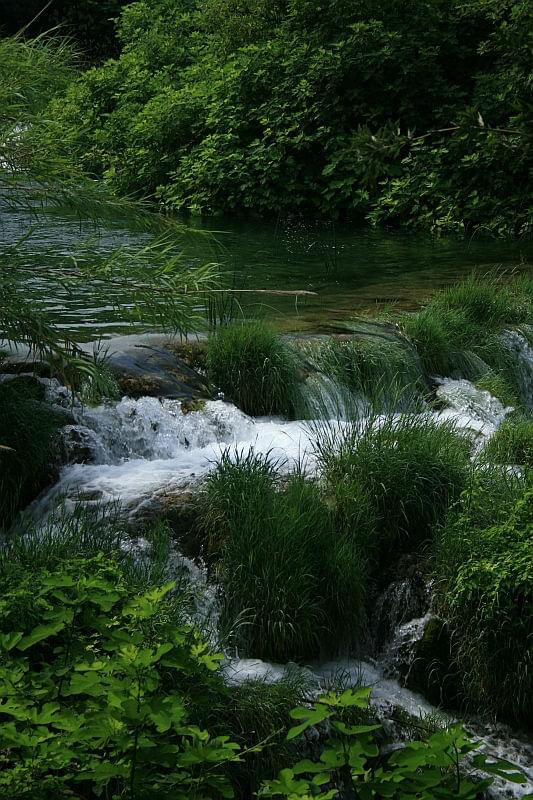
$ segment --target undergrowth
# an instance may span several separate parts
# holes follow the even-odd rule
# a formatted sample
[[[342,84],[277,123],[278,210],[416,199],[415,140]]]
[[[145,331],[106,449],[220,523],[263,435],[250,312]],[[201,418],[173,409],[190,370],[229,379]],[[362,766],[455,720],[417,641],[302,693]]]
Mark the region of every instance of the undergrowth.
[[[530,472],[520,477],[511,475],[501,468],[490,468],[481,472],[464,493],[460,506],[451,512],[437,540],[436,562],[441,610],[450,630],[452,656],[460,677],[460,694],[464,704],[473,710],[493,713],[501,718],[530,725],[533,718],[533,477]]]

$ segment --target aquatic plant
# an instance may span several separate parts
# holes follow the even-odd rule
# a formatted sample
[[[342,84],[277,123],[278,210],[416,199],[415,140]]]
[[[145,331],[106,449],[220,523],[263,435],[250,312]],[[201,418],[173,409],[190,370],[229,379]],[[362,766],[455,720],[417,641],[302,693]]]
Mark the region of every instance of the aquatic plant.
[[[524,415],[513,415],[504,420],[496,432],[490,439],[484,449],[482,455],[483,460],[499,464],[515,464],[529,467],[533,467],[533,417]]]
[[[204,500],[204,527],[210,542],[214,542],[213,555],[217,563],[217,574],[224,588],[223,617],[231,623],[238,619],[237,641],[245,652],[278,660],[294,660],[313,655],[319,650],[333,652],[349,644],[356,636],[364,595],[366,572],[365,543],[368,537],[368,518],[360,520],[361,529],[338,526],[333,511],[324,500],[319,485],[296,472],[283,480],[275,476],[267,457],[250,455],[234,461],[231,453],[227,451],[207,481]]]
[[[485,712],[491,712],[503,719],[531,724],[533,716],[533,593],[533,486],[531,473],[521,477],[508,475],[504,470],[488,469],[480,472],[464,493],[460,507],[452,511],[436,541],[436,566],[441,611],[450,631],[452,659],[458,672],[460,697],[466,707]]]
[[[361,505],[360,497],[373,512],[378,533],[371,544],[375,552],[375,557],[389,563],[400,552],[410,552],[431,538],[433,527],[445,514],[449,506],[458,498],[466,483],[470,470],[469,458],[471,446],[469,439],[450,424],[441,424],[433,419],[405,413],[402,417],[391,416],[384,418],[372,417],[351,423],[341,428],[331,426],[317,431],[315,442],[315,452],[332,496],[349,508],[351,495],[355,505]]]
[[[253,415],[264,415],[279,414],[291,416],[297,408],[299,389],[297,356],[276,332],[264,322],[254,321],[222,327],[209,337],[207,351],[207,363],[208,375],[213,384],[246,413]]]

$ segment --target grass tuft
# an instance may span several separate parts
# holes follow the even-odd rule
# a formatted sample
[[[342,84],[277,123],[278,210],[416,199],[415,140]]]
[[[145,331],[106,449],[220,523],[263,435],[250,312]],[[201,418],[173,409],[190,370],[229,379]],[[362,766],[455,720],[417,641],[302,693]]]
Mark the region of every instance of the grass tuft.
[[[434,295],[425,307],[415,314],[405,315],[402,321],[403,329],[416,347],[426,374],[463,377],[476,381],[494,373],[509,385],[514,396],[520,396],[516,360],[501,338],[501,333],[505,328],[531,324],[533,320],[533,301],[529,282],[522,278],[504,284],[492,279],[481,279],[471,276],[465,280]]]
[[[486,445],[483,452],[483,460],[497,464],[509,464],[533,467],[533,416],[513,416],[505,420]]]
[[[407,414],[400,417],[373,418],[351,423],[343,427],[324,429],[316,438],[316,454],[331,492],[346,514],[351,507],[369,507],[376,522],[377,532],[373,545],[380,559],[393,559],[398,550],[403,552],[412,550],[431,537],[433,527],[444,515],[449,505],[455,501],[465,486],[470,470],[470,441],[450,424],[439,424],[434,419]]]
[[[280,480],[265,456],[249,456],[235,460],[228,451],[206,482],[204,524],[224,591],[223,619],[231,626],[236,619],[241,619],[236,642],[244,652],[259,657],[280,660],[296,660],[316,655],[320,648],[335,650],[349,645],[356,637],[363,600],[366,575],[366,558],[362,540],[368,538],[368,519],[363,520],[366,535],[361,538],[359,529],[348,530],[338,526],[334,510],[326,503],[319,485],[298,473]]]
[[[503,470],[489,469],[480,473],[465,492],[460,507],[451,511],[437,542],[436,561],[441,610],[451,634],[451,654],[460,677],[460,692],[465,705],[477,711],[490,712],[504,719],[530,724],[533,717],[533,544],[532,530],[533,510],[533,484],[531,474],[522,477],[512,476]]]
[[[299,388],[297,356],[276,332],[263,322],[255,321],[221,328],[209,338],[207,349],[207,367],[210,380],[230,399],[246,413],[252,415],[278,415],[293,416],[298,405]]]

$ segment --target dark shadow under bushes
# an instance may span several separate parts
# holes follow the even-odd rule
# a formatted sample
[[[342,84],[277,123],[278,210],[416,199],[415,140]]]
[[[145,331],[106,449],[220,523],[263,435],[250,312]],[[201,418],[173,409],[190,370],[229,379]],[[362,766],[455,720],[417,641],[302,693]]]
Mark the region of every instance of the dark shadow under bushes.
[[[44,390],[37,382],[22,378],[18,378],[0,384],[0,529],[8,526],[18,510],[30,502],[57,477],[60,461],[60,446],[59,427],[64,423],[43,400]]]

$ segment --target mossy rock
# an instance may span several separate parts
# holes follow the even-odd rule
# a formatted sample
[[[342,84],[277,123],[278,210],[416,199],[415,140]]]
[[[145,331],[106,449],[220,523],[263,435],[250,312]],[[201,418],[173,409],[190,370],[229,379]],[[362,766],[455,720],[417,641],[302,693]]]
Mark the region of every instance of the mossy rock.
[[[206,378],[182,359],[165,347],[154,347],[146,345],[135,345],[113,353],[109,358],[109,365],[123,394],[133,398],[146,396],[193,400],[208,399],[214,394]]]
[[[422,693],[432,704],[450,707],[456,705],[458,696],[457,679],[452,665],[451,646],[449,632],[444,622],[439,617],[431,617],[427,624],[422,637],[415,647],[413,661],[406,677],[406,686]]]

